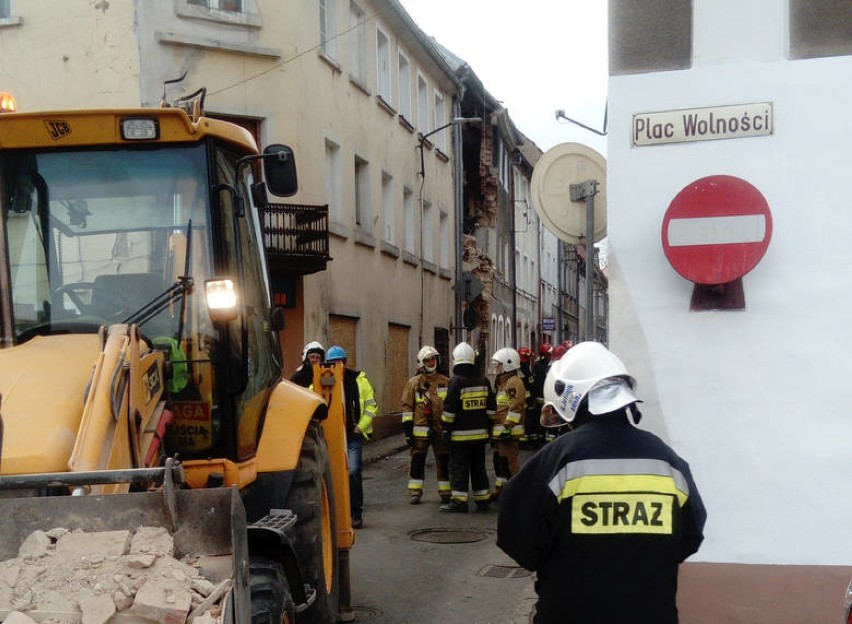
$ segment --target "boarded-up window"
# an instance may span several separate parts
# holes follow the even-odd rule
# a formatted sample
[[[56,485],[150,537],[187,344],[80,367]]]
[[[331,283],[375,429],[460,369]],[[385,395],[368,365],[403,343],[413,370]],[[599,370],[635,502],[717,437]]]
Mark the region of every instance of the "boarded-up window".
[[[388,324],[388,347],[385,383],[385,401],[387,406],[382,410],[386,413],[391,412],[397,412],[401,410],[401,396],[409,375],[414,357],[409,355],[409,341],[410,327],[394,324]]]
[[[358,318],[329,314],[329,339],[328,348],[334,345],[341,346],[347,354],[347,367],[358,369],[357,344],[357,334]]]

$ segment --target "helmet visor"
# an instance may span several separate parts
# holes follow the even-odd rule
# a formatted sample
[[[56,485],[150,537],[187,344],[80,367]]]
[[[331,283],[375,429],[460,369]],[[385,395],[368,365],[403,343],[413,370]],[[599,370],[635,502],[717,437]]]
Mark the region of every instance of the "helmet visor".
[[[588,410],[593,415],[609,413],[636,402],[640,402],[632,388],[633,384],[631,379],[624,377],[611,377],[600,381],[589,390],[588,397]]]

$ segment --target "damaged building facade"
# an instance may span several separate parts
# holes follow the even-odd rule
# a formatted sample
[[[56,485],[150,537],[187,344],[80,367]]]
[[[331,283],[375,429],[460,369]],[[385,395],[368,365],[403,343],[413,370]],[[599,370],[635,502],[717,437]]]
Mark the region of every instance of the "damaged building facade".
[[[542,155],[541,149],[516,128],[503,104],[488,92],[470,66],[446,49],[437,45],[462,83],[459,114],[463,119],[480,118],[483,123],[460,126],[463,170],[459,246],[462,252],[457,294],[463,323],[456,333],[456,340],[465,339],[474,346],[480,365],[487,365],[491,354],[503,346],[534,348],[542,342],[556,343],[586,339],[581,330],[585,319],[585,247],[561,242],[541,222],[536,211],[530,187],[534,166]],[[595,262],[595,339],[606,342],[608,322],[607,281],[605,273]]]

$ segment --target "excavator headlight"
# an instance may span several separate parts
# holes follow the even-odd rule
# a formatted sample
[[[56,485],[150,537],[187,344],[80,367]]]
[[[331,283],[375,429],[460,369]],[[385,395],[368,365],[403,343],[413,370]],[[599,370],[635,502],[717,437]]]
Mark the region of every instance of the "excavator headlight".
[[[159,125],[157,120],[152,118],[127,118],[121,120],[121,134],[123,139],[128,140],[154,140],[159,138]]]
[[[11,93],[5,92],[0,92],[0,113],[11,112],[16,112],[17,108],[17,104],[16,99]]]
[[[226,278],[209,279],[205,283],[205,291],[208,310],[213,321],[227,321],[234,320],[238,314],[238,298],[235,285],[232,279]]]

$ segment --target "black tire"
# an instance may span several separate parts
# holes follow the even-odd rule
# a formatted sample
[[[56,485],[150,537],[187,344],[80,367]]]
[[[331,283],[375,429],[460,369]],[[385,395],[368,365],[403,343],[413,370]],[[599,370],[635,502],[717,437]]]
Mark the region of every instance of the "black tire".
[[[316,599],[311,608],[300,617],[300,623],[323,624],[336,622],[338,614],[339,590],[337,542],[337,533],[332,476],[327,443],[319,423],[313,421],[309,426],[304,439],[293,483],[288,494],[285,508],[293,510],[297,515],[298,519],[295,529],[295,548],[302,570],[304,581],[316,590]]]
[[[283,567],[281,563],[264,557],[251,556],[250,561],[250,580],[249,584],[251,607],[251,624],[295,624],[295,607]]]

